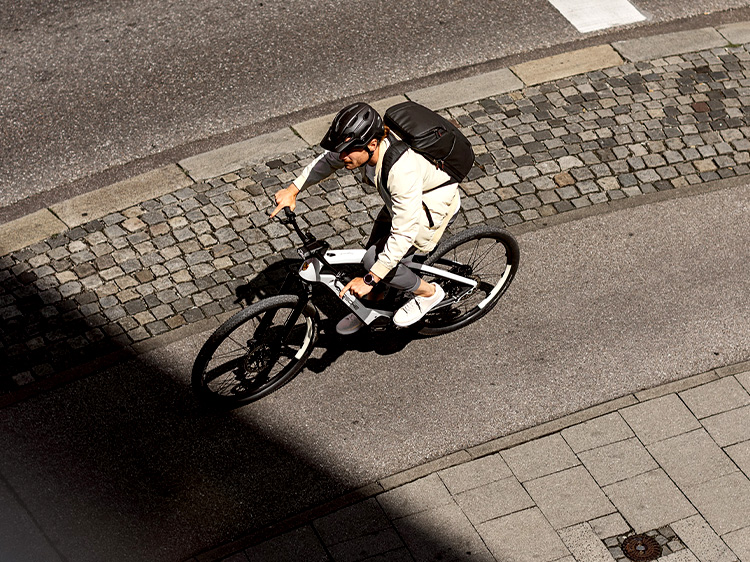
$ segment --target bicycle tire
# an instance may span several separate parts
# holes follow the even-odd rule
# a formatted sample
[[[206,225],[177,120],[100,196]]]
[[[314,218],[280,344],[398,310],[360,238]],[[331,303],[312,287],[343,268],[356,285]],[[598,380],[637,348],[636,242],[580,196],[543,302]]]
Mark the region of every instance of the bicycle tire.
[[[284,325],[300,301],[301,296],[289,294],[266,298],[237,313],[217,328],[202,347],[195,361],[192,372],[192,388],[201,401],[214,406],[240,406],[264,397],[288,383],[300,372],[315,346],[318,333],[319,315],[316,308],[308,301],[283,341],[277,341],[283,334]],[[262,334],[256,333],[263,318],[271,322]]]
[[[419,333],[427,336],[444,334],[459,329],[483,317],[495,306],[514,278],[520,261],[520,250],[517,242],[511,234],[498,227],[483,225],[462,231],[439,245],[425,260],[425,265],[442,268],[466,277],[473,278],[478,284],[474,290],[467,289],[465,285],[440,278],[439,283],[446,293],[446,304],[437,308],[426,316],[418,326]],[[429,282],[438,281],[437,276],[423,275],[424,279]]]

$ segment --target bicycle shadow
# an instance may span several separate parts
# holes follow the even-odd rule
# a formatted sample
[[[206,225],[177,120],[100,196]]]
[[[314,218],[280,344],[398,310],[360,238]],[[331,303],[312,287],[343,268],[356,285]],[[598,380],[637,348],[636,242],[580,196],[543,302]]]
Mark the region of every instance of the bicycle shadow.
[[[106,313],[86,314],[86,306],[98,302],[95,292],[87,290],[53,300],[37,272],[13,270],[7,258],[0,263],[0,344],[5,354],[1,382],[8,381],[8,392],[0,385],[0,446],[4,452],[0,466],[0,505],[12,515],[0,524],[0,535],[15,523],[15,511],[30,514],[36,524],[13,530],[28,549],[51,551],[48,556],[25,556],[22,560],[111,560],[153,561],[181,560],[264,529],[357,490],[364,482],[353,477],[334,456],[321,453],[304,433],[286,429],[290,407],[274,407],[281,394],[249,408],[227,411],[209,408],[198,402],[190,388],[191,363],[207,336],[202,330],[135,356],[124,340],[110,334]],[[405,347],[415,334],[359,334],[346,338],[336,335],[335,324],[348,310],[326,287],[319,287],[315,302],[321,311],[321,332],[317,355],[307,363],[312,373],[322,373],[348,351],[394,353]],[[299,261],[281,259],[227,297],[245,303],[277,294],[290,269],[294,272]],[[11,395],[12,376],[32,371],[38,364],[48,365],[50,379]],[[10,559],[0,544],[0,560]]]
[[[313,289],[313,302],[321,316],[320,331],[316,345],[316,351],[305,364],[306,368],[319,375],[347,352],[374,353],[381,355],[390,355],[402,351],[413,341],[424,337],[414,330],[400,329],[391,325],[379,330],[367,328],[349,336],[343,336],[336,333],[336,323],[350,311],[332,291],[317,284]],[[236,302],[249,305],[261,299],[284,293],[292,293],[303,294],[306,289],[296,273],[301,263],[299,259],[284,258],[270,265],[253,278],[235,289]],[[362,274],[361,267],[353,265],[349,270],[343,269],[347,274],[354,276]]]

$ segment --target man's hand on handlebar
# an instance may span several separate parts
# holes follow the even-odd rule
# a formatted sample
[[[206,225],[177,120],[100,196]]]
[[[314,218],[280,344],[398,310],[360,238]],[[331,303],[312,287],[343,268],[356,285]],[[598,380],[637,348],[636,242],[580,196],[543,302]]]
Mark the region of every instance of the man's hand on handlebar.
[[[290,184],[287,188],[284,188],[276,192],[275,197],[275,201],[277,204],[276,208],[271,212],[270,218],[275,217],[284,207],[288,207],[293,211],[296,206],[296,199],[299,189],[294,184]]]

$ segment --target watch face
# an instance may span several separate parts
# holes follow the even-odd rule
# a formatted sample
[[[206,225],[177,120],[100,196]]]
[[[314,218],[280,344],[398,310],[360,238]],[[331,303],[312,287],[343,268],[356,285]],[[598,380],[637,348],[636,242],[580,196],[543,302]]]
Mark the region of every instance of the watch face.
[[[367,273],[364,277],[364,282],[368,285],[373,286],[376,284],[373,277],[371,273]]]

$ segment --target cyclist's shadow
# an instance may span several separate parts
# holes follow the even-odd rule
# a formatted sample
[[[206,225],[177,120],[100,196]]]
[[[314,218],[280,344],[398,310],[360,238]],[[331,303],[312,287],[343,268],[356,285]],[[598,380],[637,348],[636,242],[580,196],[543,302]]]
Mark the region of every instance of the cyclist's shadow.
[[[305,367],[316,373],[321,373],[348,351],[357,351],[363,353],[373,352],[383,356],[400,352],[412,341],[422,337],[416,331],[405,329],[397,329],[391,326],[382,330],[364,329],[355,334],[344,336],[337,334],[335,328],[337,322],[351,311],[328,289],[319,285],[313,285],[313,302],[321,314],[320,329],[316,346],[317,351],[307,361]],[[280,294],[280,289],[286,280],[288,289],[283,292],[303,294],[305,289],[296,272],[300,265],[300,260],[284,258],[270,265],[253,278],[235,289],[237,301],[247,306],[260,299]],[[351,276],[361,274],[356,270],[351,270]]]

